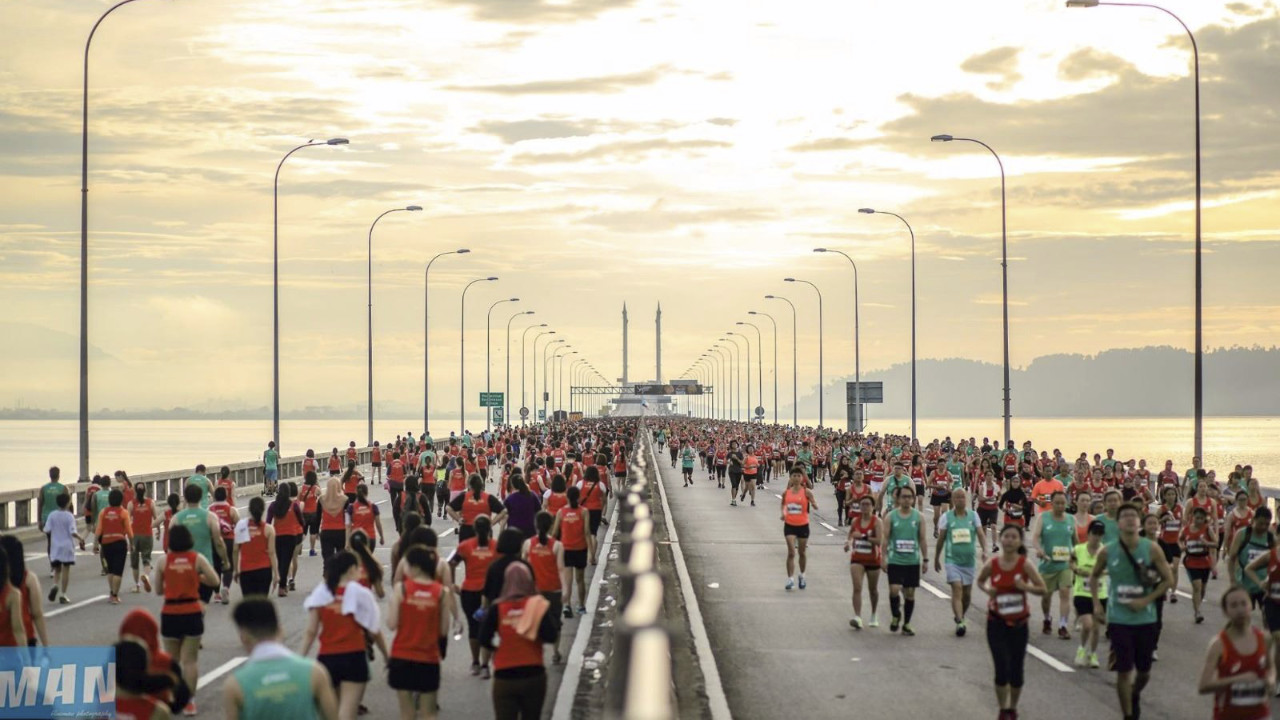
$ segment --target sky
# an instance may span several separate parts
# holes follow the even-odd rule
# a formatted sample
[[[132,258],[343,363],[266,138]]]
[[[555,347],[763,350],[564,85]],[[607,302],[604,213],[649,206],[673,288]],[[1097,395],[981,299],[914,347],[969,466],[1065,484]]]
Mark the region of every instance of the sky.
[[[423,370],[423,270],[429,257],[461,247],[472,253],[441,257],[430,274],[432,401],[441,417],[458,411],[460,290],[473,278],[500,277],[471,287],[466,308],[466,392],[471,400],[485,385],[486,312],[492,307],[492,389],[505,386],[507,322],[513,326],[513,391],[519,394],[520,337],[530,322],[547,324],[568,345],[610,381],[621,375],[621,306],[630,309],[630,380],[654,379],[653,311],[663,304],[663,381],[677,377],[728,331],[744,331],[755,349],[751,310],[773,315],[781,342],[779,374],[790,375],[791,308],[765,294],[785,296],[797,305],[800,390],[818,383],[818,293],[783,277],[808,279],[821,289],[825,378],[853,373],[853,272],[844,258],[812,249],[839,248],[858,262],[862,369],[884,368],[909,357],[912,250],[905,227],[893,216],[858,214],[860,206],[900,213],[915,229],[919,356],[1000,361],[1000,180],[995,158],[975,143],[929,143],[936,132],[980,139],[999,152],[1007,177],[1011,362],[1021,368],[1043,354],[1193,343],[1193,90],[1189,41],[1172,18],[1155,11],[1126,8],[1067,9],[1057,0],[816,2],[591,0],[139,0],[114,12],[97,31],[90,60],[90,319],[92,407],[257,407],[271,401],[272,177],[283,154],[312,138],[349,137],[350,146],[305,148],[289,158],[280,175],[279,222],[282,406],[361,405],[366,396],[366,259],[370,224],[382,211],[414,204],[425,210],[384,216],[373,237],[376,406],[387,410],[420,407]],[[80,108],[84,40],[107,1],[9,0],[0,6],[0,314],[0,405],[74,409],[77,402]],[[1205,346],[1274,345],[1280,340],[1280,191],[1276,123],[1280,105],[1280,8],[1270,0],[1223,3],[1166,0],[1197,35],[1202,63]],[[771,374],[772,323],[757,315]]]

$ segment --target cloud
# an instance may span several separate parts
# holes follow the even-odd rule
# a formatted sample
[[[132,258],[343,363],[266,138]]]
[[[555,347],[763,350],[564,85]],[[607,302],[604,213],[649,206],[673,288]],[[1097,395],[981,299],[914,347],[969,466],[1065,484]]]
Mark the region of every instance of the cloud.
[[[468,8],[477,20],[510,23],[559,23],[576,22],[591,19],[606,12],[631,6],[635,0],[578,0],[560,1],[538,0],[440,0],[440,4]]]
[[[533,81],[524,83],[481,85],[448,85],[444,89],[458,91],[510,95],[587,94],[608,94],[621,92],[628,88],[651,85],[657,82],[671,70],[668,66],[659,66],[632,73],[564,79]]]
[[[792,145],[788,149],[795,152],[833,151],[858,149],[869,145],[876,144],[874,140],[839,137],[827,137],[807,141]]]
[[[669,140],[661,138],[626,141],[601,144],[591,148],[578,151],[547,153],[529,153],[516,156],[515,162],[522,164],[568,163],[604,159],[615,162],[635,161],[653,153],[666,152],[688,155],[696,155],[700,153],[690,151],[732,147],[731,143],[723,141],[699,139],[681,140]]]
[[[551,139],[588,136],[597,131],[595,124],[588,121],[575,122],[562,120],[532,119],[512,122],[490,121],[481,123],[472,129],[479,132],[496,136],[509,144],[535,139]]]
[[[1000,75],[1000,80],[988,83],[989,88],[995,90],[1008,90],[1018,81],[1022,79],[1022,75],[1017,70],[1021,49],[1016,47],[1004,46],[968,58],[960,66],[963,71],[981,75]]]
[[[690,210],[664,210],[665,204],[656,203],[647,211],[621,211],[598,213],[583,218],[580,222],[619,232],[653,232],[668,231],[691,225],[735,224],[766,221],[775,218],[774,211],[758,208],[709,208]]]

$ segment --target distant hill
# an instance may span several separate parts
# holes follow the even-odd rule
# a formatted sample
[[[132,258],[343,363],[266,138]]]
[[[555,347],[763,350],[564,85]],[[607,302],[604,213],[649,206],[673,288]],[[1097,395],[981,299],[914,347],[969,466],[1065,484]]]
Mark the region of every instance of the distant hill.
[[[1028,367],[1011,371],[1012,400],[1014,415],[1048,417],[1184,416],[1193,413],[1193,354],[1186,350],[1164,346],[1104,351],[1096,355],[1057,354],[1036,358]],[[1204,414],[1227,416],[1280,415],[1280,348],[1221,348],[1204,353]],[[921,360],[917,364],[918,414],[927,417],[968,417],[999,416],[1002,412],[1002,367],[997,364],[954,358]],[[871,410],[876,417],[908,417],[910,413],[910,364],[904,363],[862,374],[864,381],[883,381],[886,403]],[[845,382],[854,380],[852,375],[825,384],[826,412],[845,407]],[[816,392],[800,397],[800,417],[815,417],[819,411]]]

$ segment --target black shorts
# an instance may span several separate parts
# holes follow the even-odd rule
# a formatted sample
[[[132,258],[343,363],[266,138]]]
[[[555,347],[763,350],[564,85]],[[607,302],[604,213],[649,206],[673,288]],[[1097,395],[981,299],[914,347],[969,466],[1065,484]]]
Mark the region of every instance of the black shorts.
[[[468,638],[473,639],[478,638],[479,622],[475,617],[476,611],[482,607],[483,591],[478,591],[460,590],[460,596],[461,606],[467,622],[468,628]]]
[[[1112,656],[1114,660],[1112,669],[1119,673],[1126,673],[1135,669],[1139,672],[1146,673],[1151,670],[1158,632],[1156,623],[1136,625],[1109,624],[1109,636]]]
[[[239,582],[243,597],[257,596],[264,597],[269,595],[271,587],[272,571],[270,567],[241,572]]]
[[[304,533],[314,536],[318,536],[320,531],[320,512],[313,513],[303,513],[303,525]]]
[[[567,568],[575,568],[582,569],[587,566],[587,549],[577,550],[572,550],[566,549],[564,552],[564,566]]]
[[[439,691],[440,681],[440,665],[436,663],[426,663],[394,658],[390,658],[388,662],[388,685],[395,690],[416,693],[433,693]]]
[[[1186,573],[1190,581],[1194,582],[1198,580],[1204,583],[1208,582],[1210,575],[1210,569],[1206,568],[1194,568],[1186,567]]]
[[[997,525],[999,509],[985,509],[979,508],[977,511],[981,525],[985,527],[993,527]]]
[[[1263,615],[1265,624],[1268,631],[1273,632],[1280,632],[1280,602],[1267,599],[1263,604]]]
[[[201,637],[204,633],[203,613],[175,614],[161,614],[161,636],[166,638],[179,639],[186,637]]]
[[[1182,553],[1180,546],[1176,543],[1167,543],[1160,539],[1159,544],[1160,548],[1164,551],[1165,558],[1167,562],[1172,563],[1175,558],[1180,558]]]
[[[378,462],[371,462],[371,466],[374,468],[379,468],[383,465],[382,464],[379,460]]]
[[[1093,602],[1091,596],[1073,596],[1073,606],[1078,616],[1092,615],[1093,611]],[[1107,600],[1103,597],[1100,602],[1105,616]]]
[[[715,466],[716,474],[717,478],[724,478],[726,474],[727,470],[726,466],[720,465]]]
[[[589,525],[589,532],[592,537],[597,535],[602,522],[603,509],[588,509]]]
[[[732,490],[737,491],[740,485],[742,479],[742,475],[738,474],[730,473],[729,476],[730,486]]]
[[[921,568],[919,564],[904,565],[894,564],[889,564],[887,571],[889,585],[896,585],[906,588],[917,588],[920,584],[920,572]]]
[[[128,552],[129,544],[127,540],[121,540],[108,543],[100,546],[100,552],[109,575],[123,576],[126,562],[128,558]]]
[[[930,506],[937,507],[944,504],[950,504],[951,500],[951,493],[949,492],[944,494],[930,493]]]
[[[801,539],[808,539],[810,536],[810,527],[808,524],[802,525],[798,525],[784,524],[784,537],[791,536]]]
[[[682,467],[682,472],[683,476],[687,477],[691,477],[693,473],[694,467]]]
[[[365,651],[318,655],[317,660],[329,673],[332,686],[337,690],[342,682],[357,683],[368,683],[370,678],[369,665],[367,655]]]

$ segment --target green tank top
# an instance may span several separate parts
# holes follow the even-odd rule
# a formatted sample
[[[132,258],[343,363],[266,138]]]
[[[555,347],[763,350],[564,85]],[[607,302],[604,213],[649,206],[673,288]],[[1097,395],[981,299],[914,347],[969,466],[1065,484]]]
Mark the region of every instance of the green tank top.
[[[1087,543],[1080,543],[1073,548],[1076,560],[1076,567],[1073,585],[1073,596],[1090,598],[1089,578],[1096,564],[1096,555],[1090,554]],[[1099,599],[1107,599],[1108,577],[1104,574],[1099,579]]]
[[[1153,624],[1157,621],[1157,604],[1153,602],[1140,611],[1135,611],[1124,605],[1122,601],[1140,598],[1148,594],[1150,588],[1144,587],[1133,563],[1151,567],[1151,555],[1152,541],[1139,537],[1137,547],[1129,552],[1135,561],[1131,562],[1119,540],[1105,545],[1108,554],[1107,569],[1111,585],[1111,600],[1108,604],[1108,621],[1113,624],[1128,625],[1138,625]]]
[[[1105,528],[1103,538],[1103,545],[1106,546],[1119,540],[1119,531],[1117,522],[1104,512],[1098,515],[1093,518],[1103,523]]]
[[[194,550],[203,556],[212,564],[213,558],[212,536],[208,526],[208,510],[193,508],[189,508],[180,511],[174,515],[174,520],[188,528],[192,535],[194,543]]]
[[[975,567],[975,547],[977,540],[976,524],[973,510],[967,510],[963,516],[957,515],[954,510],[946,512],[945,563],[970,568]]]
[[[197,474],[189,477],[185,483],[195,485],[201,489],[201,497],[200,504],[202,508],[206,508],[211,504],[212,486],[211,482],[206,476]]]
[[[918,545],[919,531],[921,519],[920,513],[913,507],[909,515],[904,517],[895,509],[888,514],[889,526],[889,544],[888,563],[895,565],[919,565],[921,561],[920,549]]]
[[[1236,565],[1233,569],[1235,577],[1252,596],[1264,591],[1243,574],[1243,568],[1260,556],[1267,554],[1270,550],[1268,534],[1256,535],[1251,528],[1245,530],[1249,537],[1241,548]],[[1265,566],[1263,569],[1265,578]]]
[[[239,716],[240,720],[315,720],[318,716],[311,688],[311,677],[313,670],[313,662],[305,657],[292,656],[250,661],[234,671],[233,675],[239,684],[243,698],[243,706]]]
[[[95,522],[102,511],[109,506],[110,492],[111,488],[105,488],[94,494],[95,501],[93,515]]]
[[[1038,570],[1041,574],[1056,573],[1068,569],[1075,536],[1075,522],[1071,516],[1066,515],[1058,521],[1051,512],[1040,516],[1041,524],[1039,542],[1045,556],[1039,563]]]

